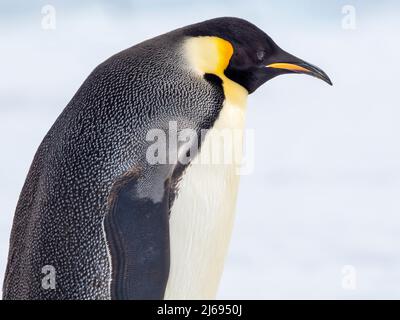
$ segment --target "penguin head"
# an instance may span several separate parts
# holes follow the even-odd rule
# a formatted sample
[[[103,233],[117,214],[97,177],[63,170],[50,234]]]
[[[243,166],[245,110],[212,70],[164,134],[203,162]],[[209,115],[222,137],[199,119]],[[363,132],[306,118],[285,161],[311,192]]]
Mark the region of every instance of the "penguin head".
[[[288,53],[282,49],[265,33],[259,28],[245,20],[237,18],[226,17],[209,20],[189,26],[184,29],[185,36],[204,40],[201,45],[203,50],[208,53],[202,58],[203,62],[201,66],[203,72],[217,74],[222,71],[224,76],[244,87],[249,93],[253,92],[263,84],[269,80],[279,75],[286,74],[305,74],[316,77],[332,85],[332,83],[326,73],[317,67],[298,58]],[[218,56],[216,62],[210,58],[210,42],[212,42],[217,49],[213,54]],[[220,72],[217,68],[223,68]]]

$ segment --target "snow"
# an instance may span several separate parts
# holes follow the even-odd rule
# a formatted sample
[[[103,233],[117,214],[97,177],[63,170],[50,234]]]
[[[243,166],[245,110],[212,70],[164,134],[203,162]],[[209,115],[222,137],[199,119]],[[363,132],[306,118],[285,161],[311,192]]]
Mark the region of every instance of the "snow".
[[[255,132],[255,169],[253,173],[242,177],[235,228],[218,298],[322,299],[333,298],[399,298],[400,266],[400,170],[398,81],[400,45],[397,41],[400,23],[391,11],[398,5],[394,1],[356,2],[357,30],[341,29],[341,7],[345,2],[323,4],[315,0],[303,0],[281,4],[277,1],[235,1],[225,4],[173,1],[170,6],[152,0],[150,4],[136,3],[122,7],[107,5],[101,0],[97,6],[79,7],[80,2],[72,1],[68,6],[54,1],[57,12],[57,29],[50,32],[40,29],[40,2],[29,4],[28,11],[20,1],[6,1],[0,22],[0,71],[0,146],[2,151],[0,161],[0,275],[4,274],[8,248],[8,239],[16,202],[34,153],[44,135],[90,71],[105,58],[144,39],[192,22],[225,15],[241,16],[255,23],[270,34],[284,49],[324,69],[334,82],[334,88],[306,76],[287,76],[274,79],[249,98],[247,127]],[[342,287],[347,272],[345,266],[353,266],[356,273],[356,286],[352,290]]]

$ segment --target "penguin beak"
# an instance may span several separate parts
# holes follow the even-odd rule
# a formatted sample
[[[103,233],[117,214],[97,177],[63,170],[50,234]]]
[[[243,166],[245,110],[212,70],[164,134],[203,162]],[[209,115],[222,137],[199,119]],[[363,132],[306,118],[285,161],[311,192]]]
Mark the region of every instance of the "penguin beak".
[[[316,78],[320,79],[324,81],[330,85],[333,85],[331,80],[326,73],[319,68],[309,63],[296,58],[290,55],[292,57],[296,60],[295,61],[289,62],[278,62],[267,65],[267,68],[277,69],[285,73],[296,73],[307,74]]]

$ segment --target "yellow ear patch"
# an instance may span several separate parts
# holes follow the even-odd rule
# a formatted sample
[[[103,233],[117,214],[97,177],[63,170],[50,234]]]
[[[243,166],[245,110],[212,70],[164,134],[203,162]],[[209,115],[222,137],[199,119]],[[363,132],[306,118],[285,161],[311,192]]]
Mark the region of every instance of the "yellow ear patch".
[[[196,37],[188,38],[185,44],[187,56],[191,66],[202,76],[207,73],[216,75],[222,80],[225,97],[230,103],[240,106],[244,106],[246,103],[248,93],[246,89],[237,83],[227,78],[224,72],[228,65],[234,51],[232,44],[230,42],[218,37],[204,36],[206,37]]]
[[[187,47],[191,64],[196,68],[198,72],[203,74],[208,73],[219,75],[223,74],[225,69],[226,69],[233,54],[233,48],[230,42],[217,37],[195,37],[187,40]]]

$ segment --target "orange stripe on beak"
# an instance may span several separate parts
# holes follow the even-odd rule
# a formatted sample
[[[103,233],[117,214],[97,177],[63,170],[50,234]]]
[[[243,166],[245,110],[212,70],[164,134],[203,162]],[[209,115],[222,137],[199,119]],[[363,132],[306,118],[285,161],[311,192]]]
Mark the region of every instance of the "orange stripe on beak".
[[[294,64],[286,63],[274,63],[267,66],[267,67],[271,68],[282,69],[293,71],[302,72],[309,72],[311,71],[305,68]]]

